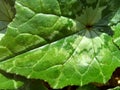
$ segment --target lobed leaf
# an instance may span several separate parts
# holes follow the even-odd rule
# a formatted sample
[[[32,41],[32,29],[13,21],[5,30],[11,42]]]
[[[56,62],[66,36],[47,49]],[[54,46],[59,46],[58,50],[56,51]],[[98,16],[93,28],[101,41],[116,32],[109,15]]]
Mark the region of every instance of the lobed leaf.
[[[84,2],[81,0],[66,0],[68,1],[62,0],[28,0],[30,1],[24,0],[16,0],[16,15],[13,21],[9,25],[6,32],[5,37],[1,38],[0,45],[0,68],[6,72],[15,74],[27,77],[27,78],[40,79],[47,81],[54,89],[58,89],[70,85],[78,85],[82,86],[91,82],[105,83],[109,80],[112,73],[119,65],[120,61],[119,50],[113,42],[112,39],[112,33],[105,32],[106,30],[113,31],[108,25],[111,20],[116,14],[116,10],[118,10],[119,6],[115,6],[116,4],[119,0],[104,0],[106,1],[100,0],[94,0],[91,4],[89,0]],[[106,21],[105,24],[101,22]]]

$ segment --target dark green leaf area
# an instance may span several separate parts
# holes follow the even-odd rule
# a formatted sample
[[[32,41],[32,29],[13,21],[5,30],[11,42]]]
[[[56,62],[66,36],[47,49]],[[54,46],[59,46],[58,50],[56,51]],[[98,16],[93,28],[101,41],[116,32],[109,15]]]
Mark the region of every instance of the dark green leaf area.
[[[41,80],[37,80],[31,79],[30,80],[26,80],[24,83],[24,85],[17,90],[50,90],[46,88],[44,84],[43,84]]]
[[[0,21],[4,21],[8,22],[12,21],[13,18],[15,13],[14,8],[14,2],[12,0],[6,1],[8,0],[0,0]]]
[[[0,21],[0,33],[4,34],[6,30],[7,26],[9,22]]]
[[[0,41],[1,39],[4,35],[6,31],[7,27],[7,25],[11,22],[14,17],[15,13],[14,4],[15,1],[9,0],[0,0]]]

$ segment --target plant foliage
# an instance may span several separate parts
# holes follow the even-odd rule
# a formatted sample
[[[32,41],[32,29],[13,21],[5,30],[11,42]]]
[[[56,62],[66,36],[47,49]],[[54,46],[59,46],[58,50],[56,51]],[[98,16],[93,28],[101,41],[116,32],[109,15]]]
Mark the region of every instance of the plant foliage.
[[[75,85],[82,86],[92,82],[105,83],[109,80],[113,72],[116,68],[120,66],[120,54],[119,56],[120,50],[119,51],[120,43],[120,22],[120,8],[119,4],[120,4],[119,0],[15,0],[15,6],[16,11],[15,18],[13,19],[15,11],[12,7],[14,3],[8,3],[14,1],[0,0],[0,4],[2,3],[0,10],[0,30],[7,26],[7,31],[4,33],[0,31],[0,69],[7,74],[19,75],[28,79],[39,79],[48,82],[50,86],[54,89],[59,89],[69,85]],[[9,82],[4,84],[8,89],[14,78],[12,78]],[[6,79],[2,74],[0,80]],[[0,83],[0,88],[5,89],[5,87],[1,87],[3,83]],[[12,22],[8,25],[6,25],[6,21],[7,23]],[[14,81],[15,86],[17,82]]]

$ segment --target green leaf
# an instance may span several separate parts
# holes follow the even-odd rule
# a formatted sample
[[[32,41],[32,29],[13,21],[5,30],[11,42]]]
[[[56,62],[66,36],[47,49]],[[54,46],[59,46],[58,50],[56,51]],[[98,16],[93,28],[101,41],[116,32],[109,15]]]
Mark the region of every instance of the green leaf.
[[[119,64],[119,60],[116,55],[119,51],[118,50],[112,43],[111,39],[108,35],[103,33],[104,34],[94,31],[90,31],[84,30],[85,32],[81,34],[76,34],[60,40],[55,42],[36,49],[21,55],[3,62],[1,62],[0,67],[2,69],[10,73],[14,73],[25,76],[28,78],[42,79],[46,81],[54,88],[61,88],[68,85],[84,85],[90,82],[98,82],[105,83],[110,77],[112,73]],[[98,74],[96,77],[96,73]]]
[[[8,90],[12,89],[16,89],[21,86],[23,85],[23,83],[19,81],[12,80],[5,77],[4,75],[0,74],[0,89],[2,90],[6,90],[10,89]]]
[[[16,9],[16,14],[13,20],[8,26],[5,36],[1,39],[0,44],[0,68],[6,72],[23,76],[27,77],[25,78],[41,79],[49,83],[52,88],[57,89],[62,88],[69,85],[77,85],[82,86],[91,82],[106,83],[110,78],[114,70],[119,67],[120,59],[119,50],[113,42],[112,34],[107,31],[108,30],[112,32],[111,28],[108,25],[112,18],[117,13],[113,13],[120,9],[116,5],[119,0],[115,0],[95,1],[89,4],[90,1],[76,0],[33,0],[17,0],[15,5]]]

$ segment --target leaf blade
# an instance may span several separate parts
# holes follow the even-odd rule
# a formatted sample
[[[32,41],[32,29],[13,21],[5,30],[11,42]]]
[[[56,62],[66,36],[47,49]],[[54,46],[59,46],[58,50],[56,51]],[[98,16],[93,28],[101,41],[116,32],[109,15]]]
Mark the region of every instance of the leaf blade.
[[[113,70],[119,66],[118,61],[119,63],[119,59],[116,59],[116,57],[113,52],[111,51],[115,50],[117,50],[115,46],[113,45],[111,48],[113,47],[113,50],[112,50],[108,47],[105,46],[111,44],[112,42],[110,41],[111,39],[108,35],[99,33],[100,37],[96,36],[99,34],[96,35],[95,32],[91,32],[91,33],[87,31],[85,34],[85,35],[82,39],[82,35],[74,35],[67,38],[66,39],[66,40],[63,39],[39,48],[21,55],[9,60],[2,62],[1,61],[0,68],[10,73],[16,73],[20,75],[26,76],[28,78],[32,78],[41,79],[45,80],[50,83],[50,85],[54,88],[61,88],[68,85],[84,85],[90,82],[99,82],[104,83],[109,79],[111,75]],[[99,40],[100,41],[99,44],[97,44],[95,43]],[[94,38],[92,43],[90,38]],[[97,75],[96,77],[96,73],[99,73],[98,77]],[[96,46],[94,48],[93,42]],[[94,35],[91,37],[90,33],[91,34]],[[90,50],[88,54],[87,50]],[[106,69],[111,68],[108,70]],[[87,42],[87,43],[84,42],[88,41]],[[73,74],[70,73],[73,72]],[[79,54],[74,54],[77,53]],[[20,61],[23,60],[25,61]],[[114,64],[115,66],[112,65]],[[106,40],[107,38],[107,42]],[[107,54],[107,58],[106,56]],[[108,60],[109,58],[109,62]],[[48,75],[49,73],[49,77]]]

